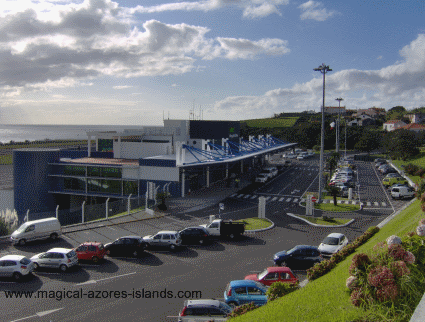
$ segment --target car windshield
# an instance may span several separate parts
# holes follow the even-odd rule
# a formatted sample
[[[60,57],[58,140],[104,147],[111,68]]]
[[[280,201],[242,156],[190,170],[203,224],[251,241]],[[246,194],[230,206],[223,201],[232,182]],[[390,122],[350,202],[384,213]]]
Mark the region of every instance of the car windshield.
[[[20,233],[24,232],[27,227],[27,225],[26,224],[22,224],[16,231]]]
[[[326,237],[323,241],[322,243],[324,244],[331,245],[338,245],[338,243],[339,239],[334,237]]]
[[[265,293],[267,290],[267,289],[264,285],[259,282],[255,282],[256,286]]]
[[[296,245],[295,247],[291,249],[288,251],[287,250],[287,254],[291,254],[295,251],[299,249],[298,248]]]
[[[76,255],[75,251],[73,250],[71,251],[66,254],[67,258],[75,257]]]
[[[268,271],[266,268],[265,270],[257,275],[258,279],[260,280],[262,279],[267,275]]]
[[[32,262],[27,258],[25,257],[21,259],[20,262],[22,265],[27,265]]]
[[[220,302],[219,306],[224,312],[228,313],[228,314],[232,312],[232,308],[228,305],[226,303]]]
[[[98,246],[99,250],[103,250],[104,249],[104,245],[102,244],[101,244]]]

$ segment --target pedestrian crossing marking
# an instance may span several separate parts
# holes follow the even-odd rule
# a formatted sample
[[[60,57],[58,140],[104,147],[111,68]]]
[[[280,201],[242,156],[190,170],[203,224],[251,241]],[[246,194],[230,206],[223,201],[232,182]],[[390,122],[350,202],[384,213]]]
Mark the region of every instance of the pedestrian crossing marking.
[[[269,196],[265,198],[266,201],[270,199],[272,197]]]
[[[298,200],[296,197],[293,201],[293,202],[297,202]]]
[[[271,201],[276,201],[278,198],[279,197],[273,197]]]
[[[250,198],[253,199],[254,199],[258,197],[257,195],[254,195]]]
[[[375,207],[376,206],[379,206],[378,202],[374,202]]]
[[[233,193],[235,194],[230,195],[230,197],[234,197],[238,194],[237,193]]]
[[[385,202],[384,202],[382,202],[382,206],[384,206],[385,208],[386,204]]]
[[[288,202],[292,199],[290,198],[289,198],[285,201]]]
[[[236,197],[238,198],[240,198],[245,195],[243,194],[241,194]]]
[[[371,206],[371,202],[367,202],[367,206]]]
[[[284,197],[283,197],[279,199],[280,202],[284,200]]]
[[[247,195],[243,198],[246,199],[250,197],[250,195]]]

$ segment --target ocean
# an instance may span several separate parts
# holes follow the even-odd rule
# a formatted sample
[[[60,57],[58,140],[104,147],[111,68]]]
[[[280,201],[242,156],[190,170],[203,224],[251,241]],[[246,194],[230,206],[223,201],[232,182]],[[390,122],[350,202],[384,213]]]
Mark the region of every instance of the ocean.
[[[143,126],[136,126],[132,125],[128,126],[122,125],[0,125],[0,142],[5,143],[9,143],[10,141],[19,142],[45,140],[55,140],[66,139],[85,140],[87,139],[86,132],[91,131],[116,131],[120,132],[126,129],[137,129]]]

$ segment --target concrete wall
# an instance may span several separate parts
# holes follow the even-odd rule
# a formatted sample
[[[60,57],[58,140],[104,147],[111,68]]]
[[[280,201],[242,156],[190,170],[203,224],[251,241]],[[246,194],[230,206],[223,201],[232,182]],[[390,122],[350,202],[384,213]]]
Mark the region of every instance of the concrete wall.
[[[179,168],[173,167],[175,168],[169,167],[159,167],[145,166],[141,166],[139,172],[141,181],[142,180],[160,181],[164,181],[168,182],[171,181],[175,182],[179,182]]]
[[[171,142],[167,143],[161,143],[139,142],[122,142],[118,146],[118,142],[114,142],[114,158],[133,159],[137,159],[154,156],[160,155],[164,155],[171,151]]]

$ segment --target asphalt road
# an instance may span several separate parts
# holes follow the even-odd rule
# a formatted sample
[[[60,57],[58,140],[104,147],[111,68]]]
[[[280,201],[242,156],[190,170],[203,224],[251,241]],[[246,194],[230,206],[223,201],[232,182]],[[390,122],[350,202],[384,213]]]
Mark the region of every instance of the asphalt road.
[[[221,218],[244,218],[256,216],[258,212],[258,195],[270,197],[267,204],[267,217],[277,224],[274,229],[250,235],[238,241],[219,240],[210,246],[188,247],[174,253],[167,251],[148,251],[140,258],[108,258],[98,265],[84,263],[66,273],[48,269],[35,273],[33,278],[19,284],[6,279],[0,280],[0,309],[1,321],[175,321],[185,299],[178,296],[210,298],[223,298],[223,292],[228,282],[273,265],[273,254],[300,244],[318,245],[325,236],[332,232],[343,232],[351,241],[370,226],[374,226],[406,202],[389,200],[385,190],[376,188],[366,188],[366,180],[372,185],[379,183],[379,176],[375,173],[376,180],[372,180],[373,170],[368,163],[358,163],[358,172],[362,198],[369,200],[379,200],[380,206],[371,205],[362,212],[348,213],[343,216],[357,219],[351,225],[342,228],[314,227],[285,214],[306,212],[294,199],[300,199],[303,193],[310,190],[317,180],[318,159],[297,162],[271,182],[262,186],[252,185],[237,195],[224,199],[225,209]],[[208,215],[217,213],[218,205],[183,215],[170,215],[166,217],[71,233],[55,242],[34,243],[24,247],[0,246],[0,254],[17,253],[30,256],[54,247],[74,247],[85,241],[98,241],[106,243],[124,235],[147,235],[162,230],[175,230],[207,222]],[[5,290],[48,291],[53,298],[5,299]],[[86,293],[85,298],[60,298],[63,292],[74,295]],[[130,295],[123,299],[123,290],[132,293],[140,291],[140,298],[134,298]],[[298,276],[305,279],[305,272],[299,271]],[[392,206],[382,207],[383,200]],[[87,298],[90,294],[104,298]],[[149,294],[155,290],[157,294]]]

